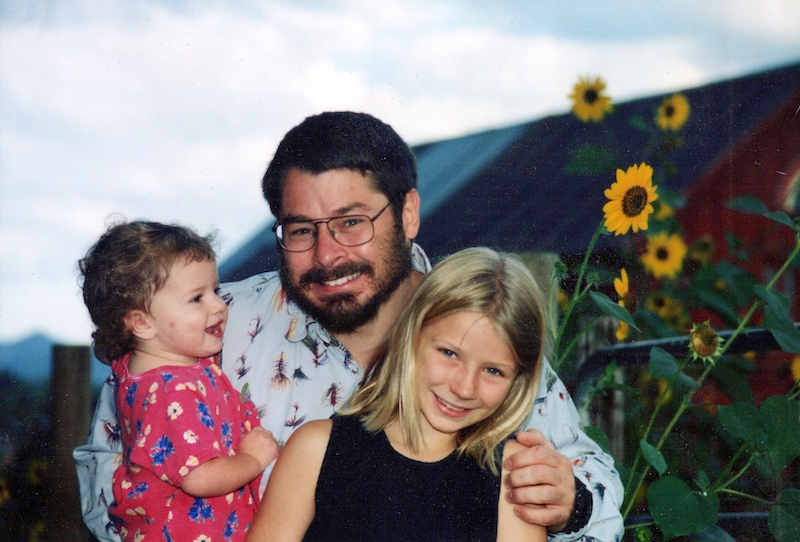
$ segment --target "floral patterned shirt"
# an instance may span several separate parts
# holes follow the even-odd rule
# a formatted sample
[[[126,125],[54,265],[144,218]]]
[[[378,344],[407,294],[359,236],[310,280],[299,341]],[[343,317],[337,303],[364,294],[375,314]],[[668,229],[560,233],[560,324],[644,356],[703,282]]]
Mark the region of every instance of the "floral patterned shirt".
[[[362,371],[349,352],[315,321],[286,299],[277,272],[258,274],[237,283],[223,284],[220,293],[230,308],[222,355],[222,367],[235,387],[254,402],[264,427],[271,431],[280,443],[285,442],[296,427],[308,420],[328,418],[360,382]],[[525,428],[539,429],[554,445],[559,452],[572,459],[574,476],[591,491],[593,497],[591,518],[585,527],[576,532],[552,534],[550,540],[564,542],[596,540],[606,542],[622,540],[623,524],[619,510],[623,489],[612,458],[601,450],[580,428],[578,413],[563,383],[545,360],[536,403]],[[84,521],[101,540],[117,541],[114,537],[104,536],[105,506],[102,502],[104,488],[103,471],[108,469],[104,425],[115,417],[101,397],[96,410],[89,442],[75,451],[84,509]],[[421,248],[415,244],[413,254],[415,269],[422,272],[430,271],[430,263]]]
[[[114,473],[113,486],[114,503],[109,506],[109,515],[116,523],[123,540],[141,542],[149,540],[181,540],[200,542],[213,540],[242,541],[256,511],[260,476],[249,484],[229,494],[206,498],[196,498],[182,491],[180,486],[186,476],[196,467],[213,458],[234,455],[244,434],[260,424],[253,405],[235,390],[228,379],[210,358],[202,358],[192,367],[174,366],[157,368],[138,375],[128,373],[129,354],[111,363],[116,389],[116,402],[124,460]]]

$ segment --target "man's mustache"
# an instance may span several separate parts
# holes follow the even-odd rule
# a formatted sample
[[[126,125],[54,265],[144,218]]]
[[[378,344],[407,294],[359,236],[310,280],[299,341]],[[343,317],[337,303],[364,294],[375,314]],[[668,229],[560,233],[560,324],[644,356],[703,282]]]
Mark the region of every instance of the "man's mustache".
[[[301,275],[300,280],[300,286],[304,288],[311,284],[333,281],[350,275],[359,274],[373,275],[373,268],[368,263],[362,263],[350,262],[334,268],[313,268]]]

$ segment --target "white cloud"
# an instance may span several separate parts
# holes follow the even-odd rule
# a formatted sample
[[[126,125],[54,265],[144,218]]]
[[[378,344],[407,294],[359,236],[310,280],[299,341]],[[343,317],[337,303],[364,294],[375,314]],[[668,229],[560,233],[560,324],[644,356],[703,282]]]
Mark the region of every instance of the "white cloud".
[[[270,2],[227,4],[211,2],[5,3],[0,14],[0,317],[0,340],[38,328],[75,340],[88,338],[88,322],[76,288],[73,265],[103,230],[109,214],[190,224],[203,233],[219,228],[223,259],[265,223],[269,213],[260,193],[259,180],[281,136],[308,115],[331,109],[351,109],[370,112],[393,125],[408,142],[419,143],[568,110],[567,96],[578,75],[601,75],[616,100],[696,85],[778,59],[800,49],[796,26],[797,3],[775,0],[751,5],[743,0],[719,0],[709,3],[686,2],[645,9],[637,2],[621,0],[603,12],[595,5],[592,20],[574,14],[585,2],[533,7],[529,3],[478,4],[446,1]]]

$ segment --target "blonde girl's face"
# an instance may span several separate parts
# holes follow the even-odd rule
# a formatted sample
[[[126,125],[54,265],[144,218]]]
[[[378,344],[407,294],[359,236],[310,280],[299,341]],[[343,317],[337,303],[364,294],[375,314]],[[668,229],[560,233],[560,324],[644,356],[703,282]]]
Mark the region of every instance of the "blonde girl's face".
[[[458,432],[491,416],[504,401],[510,390],[517,373],[517,364],[514,354],[506,341],[499,336],[491,320],[481,313],[469,311],[459,311],[434,320],[422,328],[416,350],[416,360],[418,368],[417,385],[422,417],[423,433],[426,443],[431,439],[451,438],[454,442]]]

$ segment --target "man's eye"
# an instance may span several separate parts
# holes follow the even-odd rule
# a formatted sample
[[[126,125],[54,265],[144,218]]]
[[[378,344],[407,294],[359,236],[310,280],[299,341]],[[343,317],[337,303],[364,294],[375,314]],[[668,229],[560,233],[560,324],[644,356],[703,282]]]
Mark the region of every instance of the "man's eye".
[[[294,237],[300,237],[304,236],[313,235],[314,231],[314,228],[304,225],[297,225],[287,229],[287,235]]]
[[[352,216],[350,217],[345,217],[342,221],[342,226],[346,228],[350,228],[357,227],[362,224],[365,220],[365,218],[360,216]]]

